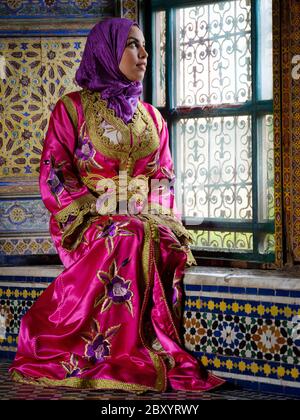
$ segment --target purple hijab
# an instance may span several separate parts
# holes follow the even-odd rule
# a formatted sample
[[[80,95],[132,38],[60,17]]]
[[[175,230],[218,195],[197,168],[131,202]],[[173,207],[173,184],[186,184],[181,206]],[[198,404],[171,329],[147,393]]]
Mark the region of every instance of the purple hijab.
[[[88,36],[85,48],[80,66],[76,73],[76,81],[79,86],[94,91],[100,92],[101,98],[107,101],[108,107],[114,110],[117,117],[121,118],[126,123],[131,120],[137,108],[138,101],[142,91],[142,83],[138,81],[134,82],[127,79],[125,75],[120,71],[119,66],[126,44],[131,27],[135,25],[139,27],[138,23],[128,19],[122,18],[111,18],[100,22],[93,27]]]

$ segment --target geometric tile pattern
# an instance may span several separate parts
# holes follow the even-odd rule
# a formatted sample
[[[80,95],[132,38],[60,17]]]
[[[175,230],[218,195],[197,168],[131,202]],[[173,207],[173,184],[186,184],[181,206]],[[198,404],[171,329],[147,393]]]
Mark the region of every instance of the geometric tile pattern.
[[[86,38],[67,39],[59,37],[56,38],[19,38],[14,40],[5,38],[0,40],[0,49],[5,58],[6,76],[0,83],[0,175],[2,179],[8,177],[37,177],[44,136],[46,132],[51,111],[59,98],[66,93],[75,89],[73,80],[80,61]]]
[[[20,325],[20,321],[23,316],[50,283],[54,279],[44,278],[32,278],[28,277],[22,282],[19,276],[16,282],[14,278],[5,277],[5,281],[0,280],[0,315],[2,319],[3,326],[0,335],[0,354],[8,356],[9,353],[16,352],[18,336]]]
[[[123,2],[122,0],[122,5],[121,16],[132,20],[139,21],[139,1],[137,0],[124,0]]]
[[[24,36],[24,34],[30,36],[47,35],[54,35],[59,32],[63,35],[87,35],[92,25],[101,17],[105,17],[114,16],[117,11],[116,6],[116,1],[110,0],[1,0],[0,5],[0,36]]]
[[[36,232],[47,233],[48,231],[49,213],[40,198],[35,199],[31,198],[32,199],[12,200],[0,200],[0,212],[1,216],[0,221],[0,234],[15,233],[19,234],[22,232],[27,233]]]
[[[87,17],[92,15],[96,16],[100,13],[102,14],[112,13],[114,9],[114,2],[110,0],[62,0],[2,0],[0,6],[0,16],[3,18],[24,18],[29,15],[33,18],[43,18],[41,17],[54,18],[71,15],[78,17],[82,17],[82,13]]]
[[[273,0],[273,80],[273,103],[274,125],[274,186],[275,208],[275,263],[277,268],[282,268],[284,263],[284,248],[283,243],[284,239],[283,230],[283,184],[282,186],[283,181],[282,177],[283,175],[282,158],[283,154],[282,141],[282,121],[283,117],[282,102],[282,87],[281,82],[282,78],[281,67],[282,55],[281,34],[281,4],[280,0]]]
[[[200,351],[200,349],[205,353],[211,353],[228,356],[232,356],[244,358],[256,359],[267,362],[274,361],[298,365],[300,358],[300,354],[299,350],[295,345],[292,336],[293,325],[290,321],[286,321],[267,319],[235,316],[229,315],[187,311],[185,320],[184,320],[187,331],[185,335],[186,342],[190,347],[194,346],[196,351]],[[294,373],[294,379],[298,378],[299,374],[296,369]]]
[[[186,347],[202,360],[203,364],[220,376],[239,380],[260,382],[272,386],[283,386],[300,394],[300,291],[293,291],[255,288],[249,289],[233,287],[185,284],[186,296],[184,316],[184,338]]]
[[[0,256],[15,256],[38,255],[52,255],[57,254],[55,247],[51,238],[37,237],[23,237],[19,236],[18,238],[10,238],[0,239]]]
[[[292,1],[284,3],[278,0],[274,0],[274,104],[275,152],[275,166],[276,246],[276,258],[279,267],[283,265],[283,249],[286,254],[286,259],[291,265],[296,262],[300,262],[300,180],[299,176],[300,170],[300,144],[299,140],[300,128],[300,80],[294,78],[292,74],[293,68],[293,58],[299,55],[300,34],[299,30],[300,20],[300,1]]]
[[[292,78],[292,82],[290,87],[291,97],[291,101],[290,105],[291,109],[291,121],[290,156],[292,156],[291,168],[292,188],[291,194],[292,216],[292,246],[294,261],[300,262],[300,193],[300,180],[299,176],[300,170],[300,144],[299,140],[300,128],[300,103],[299,99],[300,95],[300,80],[296,80]],[[299,54],[300,33],[299,29],[300,25],[300,3],[299,2],[291,2],[290,37],[290,57],[292,58]]]
[[[49,230],[49,213],[40,198],[36,197],[37,198],[7,199],[0,200],[0,255],[7,256],[20,255],[24,256],[29,255],[41,255],[56,254],[56,250],[50,237]]]
[[[12,382],[8,373],[10,362],[6,360],[0,360],[0,400],[86,400],[109,401],[113,405],[115,400],[133,400],[138,401],[138,407],[143,408],[143,402],[154,401],[156,405],[161,403],[157,400],[164,401],[176,401],[182,404],[187,400],[196,405],[196,401],[209,400],[279,400],[300,399],[296,397],[290,398],[286,396],[253,391],[231,386],[227,384],[218,389],[209,392],[201,393],[178,391],[169,391],[162,393],[158,393],[148,392],[141,395],[137,395],[130,393],[115,391],[79,390],[64,388],[51,388],[21,384]],[[100,404],[99,410],[102,408]]]

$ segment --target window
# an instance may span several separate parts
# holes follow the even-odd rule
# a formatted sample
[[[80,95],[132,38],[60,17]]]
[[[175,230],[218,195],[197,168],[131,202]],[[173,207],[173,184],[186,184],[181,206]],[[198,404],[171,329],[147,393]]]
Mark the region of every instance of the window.
[[[152,60],[151,101],[161,112],[169,124],[170,142],[177,178],[176,194],[178,207],[181,211],[183,222],[192,233],[195,240],[194,252],[196,256],[227,259],[240,259],[262,263],[274,261],[274,159],[273,136],[272,21],[272,0],[192,1],[167,1],[151,0],[152,39],[149,39]]]

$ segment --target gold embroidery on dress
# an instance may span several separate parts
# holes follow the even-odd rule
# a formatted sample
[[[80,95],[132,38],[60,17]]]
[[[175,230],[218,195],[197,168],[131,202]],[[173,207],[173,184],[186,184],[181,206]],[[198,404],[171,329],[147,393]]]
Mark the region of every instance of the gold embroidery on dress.
[[[133,392],[139,394],[143,393],[147,391],[160,391],[162,390],[155,387],[153,388],[137,384],[130,383],[113,380],[105,379],[99,379],[77,378],[75,377],[58,380],[53,380],[45,377],[39,378],[27,377],[15,371],[12,374],[12,379],[16,382],[40,386],[46,386],[57,387],[62,386],[75,388],[80,389],[98,389],[117,390],[121,390],[129,392]],[[159,369],[159,366],[156,367]]]
[[[142,276],[144,280],[146,289],[145,292],[145,297],[142,306],[140,319],[139,326],[139,334],[142,342],[145,348],[147,349],[152,360],[157,374],[157,378],[155,388],[161,392],[165,391],[167,384],[167,375],[166,368],[165,364],[161,355],[157,353],[146,343],[145,330],[146,321],[145,316],[149,302],[149,298],[151,290],[153,286],[153,276],[149,272],[149,267],[153,266],[155,260],[154,249],[152,242],[152,236],[151,227],[149,222],[144,224],[144,241],[142,253],[142,266],[143,274]]]
[[[75,106],[71,98],[67,95],[66,95],[61,98],[61,99],[65,106],[67,110],[69,116],[71,120],[76,131],[77,131],[78,125],[78,120],[77,111]]]
[[[57,213],[54,216],[57,221],[61,223],[66,223],[68,220],[69,216],[78,216],[80,213],[85,211],[85,210],[89,211],[90,209],[91,204],[96,202],[96,199],[92,194],[88,193],[74,200],[66,207]]]
[[[100,92],[92,92],[85,89],[80,92],[84,114],[88,129],[89,135],[93,144],[97,151],[112,159],[116,159],[120,161],[120,170],[127,170],[130,176],[132,174],[136,161],[146,157],[158,149],[160,145],[160,141],[154,121],[140,101],[131,123],[126,124],[122,119],[116,116],[113,109],[108,108],[106,100],[101,99]],[[105,130],[101,124],[104,119],[107,122],[117,131],[122,135],[123,142],[115,144],[111,142],[110,138],[105,136]]]
[[[81,242],[85,231],[89,228],[93,221],[99,217],[92,217],[89,215],[90,209],[92,204],[96,202],[96,198],[92,194],[88,193],[71,202],[67,207],[60,211],[54,216],[56,220],[60,225],[67,223],[70,216],[72,217],[76,217],[68,226],[63,229],[62,239],[61,244],[66,250],[71,251],[77,248]]]

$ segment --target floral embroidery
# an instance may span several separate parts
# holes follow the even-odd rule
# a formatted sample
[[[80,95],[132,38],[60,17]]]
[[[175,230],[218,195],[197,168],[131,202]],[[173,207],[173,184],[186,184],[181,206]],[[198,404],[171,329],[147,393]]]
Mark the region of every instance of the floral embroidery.
[[[78,139],[78,147],[75,151],[75,156],[77,159],[77,164],[81,170],[82,168],[87,172],[92,172],[93,167],[98,169],[103,170],[103,167],[97,163],[94,159],[96,152],[88,136],[86,126],[86,121],[82,125]]]
[[[81,369],[78,366],[78,357],[73,354],[72,353],[69,364],[68,362],[61,362],[61,364],[64,369],[67,373],[66,374],[66,378],[77,377],[81,375],[87,368]]]
[[[111,143],[114,144],[122,144],[124,141],[121,131],[117,129],[106,121],[102,119],[101,126],[103,130],[103,135],[108,138]]]
[[[125,305],[133,317],[133,308],[132,301],[133,293],[130,289],[131,284],[131,280],[126,280],[118,275],[118,270],[115,259],[109,268],[109,273],[99,270],[97,275],[99,279],[105,286],[105,296],[97,299],[95,303],[95,307],[102,305],[101,312],[102,313],[106,311],[114,304],[125,304]],[[125,259],[121,267],[125,267],[129,263],[130,259]]]
[[[80,93],[85,120],[87,121],[87,126],[90,137],[95,149],[108,158],[120,160],[120,170],[128,170],[129,175],[132,176],[135,164],[139,160],[148,156],[159,148],[160,144],[160,139],[153,119],[145,107],[139,101],[137,110],[132,120],[132,123],[125,124],[123,120],[115,116],[114,110],[108,108],[106,101],[101,99],[101,94],[99,97],[99,92],[92,92],[84,88]],[[118,139],[112,137],[112,133],[103,127],[102,122],[104,120],[118,132],[122,133],[122,141],[120,144]],[[112,138],[118,142],[114,143]],[[128,158],[129,154],[131,157],[130,161]]]
[[[93,240],[97,240],[105,238],[105,243],[109,256],[114,250],[114,238],[118,236],[134,236],[134,233],[129,230],[124,228],[130,224],[130,222],[113,222],[113,218],[109,217],[104,223],[104,224],[100,226],[96,226],[97,232]]]
[[[161,167],[161,171],[166,177],[167,178],[170,180],[172,180],[176,179],[176,177],[173,167],[170,168],[166,167],[162,166],[164,167]]]
[[[154,160],[148,163],[146,167],[146,173],[145,175],[149,177],[154,175],[157,171],[159,167],[160,157],[160,150],[158,150],[155,155]]]
[[[47,178],[47,183],[53,196],[54,196],[58,204],[61,206],[59,197],[64,190],[67,190],[68,192],[77,191],[80,187],[77,179],[72,176],[66,176],[63,171],[67,163],[68,162],[64,161],[57,163],[54,156],[51,156],[51,166],[48,179]]]
[[[116,335],[120,328],[121,324],[113,327],[109,329],[105,334],[101,333],[99,324],[97,320],[93,319],[91,326],[91,332],[86,333],[82,335],[82,339],[87,343],[85,347],[85,356],[92,364],[104,362],[106,358],[110,356],[111,352],[111,339]]]

